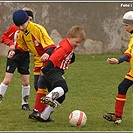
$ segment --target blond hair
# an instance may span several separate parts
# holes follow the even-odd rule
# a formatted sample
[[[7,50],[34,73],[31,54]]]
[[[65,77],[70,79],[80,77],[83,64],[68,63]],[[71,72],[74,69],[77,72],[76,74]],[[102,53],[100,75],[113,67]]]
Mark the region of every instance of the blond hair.
[[[33,12],[33,10],[32,9],[28,7],[25,7],[21,9],[24,10],[27,14],[29,16],[30,20],[34,19]]]
[[[73,38],[78,38],[76,37],[83,39],[81,40],[85,40],[85,36],[86,36],[83,28],[77,25],[74,26],[68,31],[67,36],[71,36]]]
[[[21,9],[25,11],[29,11],[33,12],[33,10],[32,9],[28,7],[25,7]]]

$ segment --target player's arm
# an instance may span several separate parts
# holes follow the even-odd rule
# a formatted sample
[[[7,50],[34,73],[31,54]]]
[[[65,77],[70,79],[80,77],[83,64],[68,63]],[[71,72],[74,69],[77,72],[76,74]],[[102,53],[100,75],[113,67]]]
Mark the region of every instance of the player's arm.
[[[4,45],[10,46],[14,45],[14,36],[15,32],[19,29],[15,26],[13,25],[11,26],[2,34],[0,42],[6,44]]]
[[[70,64],[71,62],[71,64],[75,62],[75,53],[73,52],[72,58]]]
[[[14,50],[15,48],[14,41],[13,40],[9,38],[7,34],[3,34],[1,38],[0,42],[5,44],[5,45],[9,46],[9,50]]]
[[[43,61],[43,62],[49,59],[49,57],[54,49],[56,47],[54,43],[48,34],[45,28],[44,27],[40,27],[39,30],[38,27],[36,27],[38,30],[37,30],[39,37],[38,35],[39,38],[37,39],[41,42],[40,43],[44,49],[45,53],[41,56],[41,61]]]
[[[55,47],[51,47],[49,48],[44,52],[46,53],[50,56],[51,55],[53,50],[54,50]]]
[[[51,47],[55,47],[53,40],[52,40],[47,31],[45,28],[46,27],[41,27],[37,30],[39,37],[40,43],[41,43],[43,48],[45,49],[45,48],[50,46]]]
[[[126,55],[122,55],[124,56],[118,58],[118,64],[123,63],[121,62],[127,61],[128,62],[130,58],[130,56],[125,54]]]
[[[23,53],[24,52],[26,51],[23,49],[17,44],[17,48],[9,52],[7,57],[10,58],[12,58],[14,55]]]
[[[10,32],[9,29],[5,32],[4,32],[2,36],[1,37],[1,38],[0,42],[6,44],[4,45],[10,46],[14,44],[13,39],[10,39],[9,36],[11,34],[13,34],[13,32]]]
[[[58,66],[58,64],[62,59],[65,56],[66,53],[64,52],[64,50],[61,48],[60,47],[56,48],[56,50],[52,54],[50,57],[46,65],[41,69],[41,72],[42,72],[41,75],[46,74],[51,68]],[[42,73],[44,73],[42,74]]]
[[[41,61],[45,61],[49,59],[50,55],[51,55],[53,50],[54,50],[54,47],[49,47],[41,57]]]
[[[1,38],[1,41],[0,42],[6,44],[8,46],[14,45],[12,44],[14,43],[13,40],[9,39],[9,37],[5,34],[3,34]]]
[[[125,61],[127,61],[131,58],[129,56],[125,54],[126,55],[122,55],[124,56],[117,58],[119,59],[115,58],[108,58],[107,61],[109,64],[119,64]]]

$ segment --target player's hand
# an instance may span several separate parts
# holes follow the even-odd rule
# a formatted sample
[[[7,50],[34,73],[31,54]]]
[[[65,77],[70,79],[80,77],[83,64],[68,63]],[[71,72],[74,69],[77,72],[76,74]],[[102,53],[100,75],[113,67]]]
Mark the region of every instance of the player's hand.
[[[108,58],[107,61],[109,64],[118,64],[119,63],[118,59],[114,58]]]
[[[49,59],[49,55],[46,53],[44,53],[41,57],[41,61],[43,61],[43,62],[48,60]]]
[[[15,51],[10,51],[7,57],[10,58],[11,58],[15,55]]]
[[[10,52],[11,51],[15,49],[15,45],[11,45],[9,48]]]

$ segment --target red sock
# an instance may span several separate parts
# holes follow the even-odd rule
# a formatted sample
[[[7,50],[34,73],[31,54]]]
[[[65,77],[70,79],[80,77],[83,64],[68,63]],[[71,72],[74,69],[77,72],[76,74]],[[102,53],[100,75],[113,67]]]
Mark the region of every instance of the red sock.
[[[115,114],[119,116],[122,116],[125,102],[126,100],[126,95],[118,94],[117,93],[116,98],[115,110]]]
[[[41,113],[47,106],[47,104],[41,103],[40,100],[42,97],[46,96],[47,92],[47,90],[45,89],[38,88],[38,91],[36,93],[36,99],[34,105],[34,109],[37,110]]]

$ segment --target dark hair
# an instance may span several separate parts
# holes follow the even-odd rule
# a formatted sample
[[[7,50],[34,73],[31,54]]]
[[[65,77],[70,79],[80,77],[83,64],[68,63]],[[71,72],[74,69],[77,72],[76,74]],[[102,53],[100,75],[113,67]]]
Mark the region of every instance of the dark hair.
[[[34,19],[33,12],[31,11],[27,11],[29,10],[25,11],[27,14],[27,15],[32,17],[32,19]]]

